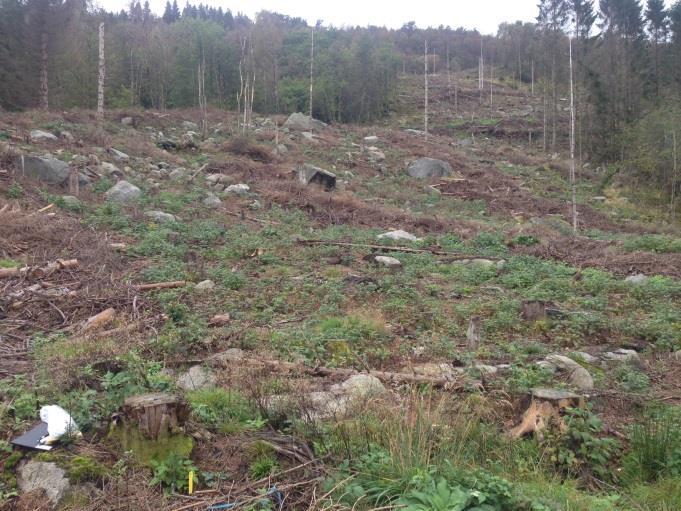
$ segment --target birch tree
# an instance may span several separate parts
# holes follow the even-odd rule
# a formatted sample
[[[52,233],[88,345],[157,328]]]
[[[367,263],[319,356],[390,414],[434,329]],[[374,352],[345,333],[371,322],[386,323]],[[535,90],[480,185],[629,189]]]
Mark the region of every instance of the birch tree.
[[[97,117],[101,122],[104,118],[104,89],[106,69],[105,58],[105,25],[102,21],[99,25],[99,54],[98,79],[97,112]]]

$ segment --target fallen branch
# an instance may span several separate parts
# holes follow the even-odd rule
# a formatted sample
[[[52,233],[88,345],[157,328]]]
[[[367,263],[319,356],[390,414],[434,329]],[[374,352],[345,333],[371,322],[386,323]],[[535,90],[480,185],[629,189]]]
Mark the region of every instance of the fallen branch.
[[[363,372],[352,369],[343,368],[311,367],[300,364],[276,360],[245,358],[239,356],[225,357],[223,353],[218,353],[208,359],[214,362],[226,364],[236,363],[240,366],[248,365],[265,367],[275,371],[302,373],[316,377],[340,377],[346,379],[357,374],[369,374],[386,383],[421,384],[452,390],[463,390],[463,381],[458,381],[443,377],[434,377],[409,373],[401,373],[372,370]]]
[[[72,268],[78,266],[78,259],[65,260],[59,259],[42,267],[32,266],[8,268],[0,268],[0,278],[8,278],[20,276],[26,276],[32,278],[43,278],[48,276],[57,271]]]
[[[224,211],[225,214],[239,218],[243,220],[247,220],[251,221],[265,225],[280,225],[280,222],[264,220],[248,216],[243,213],[244,212],[239,213],[228,211]]]
[[[347,247],[360,248],[365,248],[387,252],[422,253],[430,253],[436,255],[446,256],[453,260],[476,259],[475,255],[470,255],[445,251],[437,249],[420,249],[408,247],[380,245],[340,242],[321,240],[302,240],[298,239],[296,243],[304,245],[323,245]],[[501,258],[489,257],[484,257],[487,259],[497,261]]]
[[[170,282],[164,282],[148,284],[141,284],[135,286],[137,290],[142,291],[154,290],[163,289],[171,289],[183,287],[187,285],[187,281],[172,281]]]

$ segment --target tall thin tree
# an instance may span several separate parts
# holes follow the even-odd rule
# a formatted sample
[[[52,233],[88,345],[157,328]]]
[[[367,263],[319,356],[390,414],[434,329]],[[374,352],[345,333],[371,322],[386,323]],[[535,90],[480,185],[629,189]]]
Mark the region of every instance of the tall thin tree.
[[[578,230],[576,192],[575,152],[575,113],[574,94],[573,71],[572,38],[570,35],[569,42],[569,63],[570,85],[570,112],[571,116],[570,129],[570,180],[571,190],[572,212],[573,232],[576,236]]]
[[[99,55],[98,88],[97,116],[100,121],[104,119],[104,89],[106,69],[105,56],[105,25],[102,21],[99,25]]]
[[[426,39],[424,42],[424,130],[426,142],[428,140],[429,122],[428,108],[429,106],[429,93],[428,70],[428,42]]]

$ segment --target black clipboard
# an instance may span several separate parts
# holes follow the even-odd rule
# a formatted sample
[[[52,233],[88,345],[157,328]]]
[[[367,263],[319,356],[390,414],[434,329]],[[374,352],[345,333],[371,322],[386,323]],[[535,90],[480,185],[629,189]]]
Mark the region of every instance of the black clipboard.
[[[52,450],[54,446],[52,445],[41,444],[39,440],[48,435],[47,424],[48,423],[40,422],[24,434],[12,440],[10,444],[35,450],[48,451]]]

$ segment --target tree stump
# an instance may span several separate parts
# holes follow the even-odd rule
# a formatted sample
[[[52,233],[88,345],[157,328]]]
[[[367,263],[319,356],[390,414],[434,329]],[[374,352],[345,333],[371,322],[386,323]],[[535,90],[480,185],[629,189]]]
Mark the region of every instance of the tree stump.
[[[186,403],[177,396],[164,393],[151,393],[127,398],[124,403],[123,410],[126,420],[137,424],[141,433],[148,438],[153,440],[170,435],[187,420],[189,410]]]
[[[550,389],[533,389],[531,392],[531,400],[528,408],[524,413],[520,424],[512,429],[508,432],[509,436],[516,439],[530,433],[540,433],[552,423],[558,426],[562,431],[566,428],[562,417],[566,408],[582,408],[586,405],[584,397],[574,393],[560,390]]]

